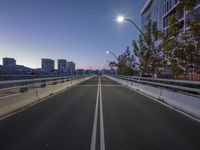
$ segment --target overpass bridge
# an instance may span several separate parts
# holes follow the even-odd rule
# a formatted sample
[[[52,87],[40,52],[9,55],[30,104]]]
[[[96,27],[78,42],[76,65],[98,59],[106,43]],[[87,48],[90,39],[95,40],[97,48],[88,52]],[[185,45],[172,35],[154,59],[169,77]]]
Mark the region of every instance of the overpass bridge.
[[[151,79],[117,76],[82,76],[74,77],[44,79],[33,80],[20,81],[0,82],[3,91],[15,90],[15,93],[4,95],[0,98],[0,113],[1,117],[0,124],[0,139],[1,143],[0,150],[56,150],[118,150],[145,150],[149,149],[158,150],[189,150],[200,150],[200,135],[199,108],[200,100],[198,91],[199,83],[176,83],[180,81],[153,81]],[[185,84],[193,84],[188,86]]]

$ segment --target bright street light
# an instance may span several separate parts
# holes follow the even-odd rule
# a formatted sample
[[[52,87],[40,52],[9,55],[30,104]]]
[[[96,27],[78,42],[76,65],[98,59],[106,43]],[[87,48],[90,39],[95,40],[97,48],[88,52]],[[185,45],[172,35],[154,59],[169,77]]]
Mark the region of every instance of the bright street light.
[[[124,17],[122,16],[118,16],[116,20],[121,23],[122,22],[124,21]]]

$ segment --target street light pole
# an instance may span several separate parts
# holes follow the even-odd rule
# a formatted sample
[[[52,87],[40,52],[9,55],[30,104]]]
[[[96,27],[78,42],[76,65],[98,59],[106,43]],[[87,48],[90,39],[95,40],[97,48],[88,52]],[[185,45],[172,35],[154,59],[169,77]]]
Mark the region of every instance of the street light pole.
[[[134,24],[134,28],[135,26],[137,30],[142,34],[142,35],[144,39],[145,34],[144,33],[137,25],[133,20],[126,18],[125,18],[122,16],[118,16],[116,20],[117,22],[121,23],[125,21],[126,21],[132,24],[133,26]]]
[[[144,33],[137,25],[133,20],[126,18],[125,18],[122,16],[118,16],[116,20],[120,23],[121,23],[125,21],[126,21],[132,24],[132,26],[133,24],[135,28],[136,26],[136,28],[141,34],[144,40],[145,34]],[[139,81],[142,75],[142,71],[140,71],[140,73],[138,81]]]
[[[118,57],[115,55],[117,54],[115,54],[111,51],[106,51],[107,54],[111,54],[114,58],[115,56],[115,58],[118,62]]]
[[[143,32],[137,25],[133,20],[125,18],[124,20],[128,22],[129,22],[135,26],[138,31],[142,34],[142,35],[144,39],[145,34]]]
[[[105,60],[103,61],[109,64],[110,62],[107,60]]]
[[[109,60],[105,60],[103,61],[108,63],[108,66],[110,66],[112,72],[110,73],[113,74],[113,69],[114,71],[113,66],[114,63],[115,65],[115,62],[107,61]]]

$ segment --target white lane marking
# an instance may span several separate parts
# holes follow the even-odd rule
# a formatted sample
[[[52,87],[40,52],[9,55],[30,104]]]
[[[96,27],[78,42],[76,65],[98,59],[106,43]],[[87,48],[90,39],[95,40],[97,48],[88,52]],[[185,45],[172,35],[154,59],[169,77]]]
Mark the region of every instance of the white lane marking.
[[[116,85],[104,84],[105,85],[101,85],[101,87],[124,87],[121,85]]]
[[[85,87],[90,86],[98,86],[98,84],[92,84],[94,85],[90,84],[92,85],[88,84],[90,85],[74,85],[77,87],[83,87],[87,86]]]
[[[103,114],[102,99],[102,95],[101,82],[101,77],[100,79],[100,94],[99,92],[100,96],[100,150],[105,150],[105,144],[104,133],[104,129]]]
[[[96,148],[96,139],[97,125],[98,110],[99,93],[99,89],[100,85],[99,87],[100,78],[99,77],[97,92],[96,102],[95,111],[94,119],[93,126],[92,137],[91,141],[91,145],[90,150],[95,150]]]
[[[106,86],[110,87],[124,87],[121,85],[115,85],[105,84],[100,86],[105,87],[103,86],[108,87]],[[92,87],[97,86],[99,85],[75,85],[75,87]]]

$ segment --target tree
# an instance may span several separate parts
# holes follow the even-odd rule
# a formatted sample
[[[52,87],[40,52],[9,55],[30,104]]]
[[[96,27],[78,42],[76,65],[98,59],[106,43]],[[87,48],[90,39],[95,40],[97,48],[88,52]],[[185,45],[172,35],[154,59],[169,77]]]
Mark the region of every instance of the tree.
[[[181,0],[181,2],[180,0],[177,8],[177,12],[190,11],[194,9],[195,5],[198,0]]]
[[[171,65],[172,69],[172,71],[173,75],[177,76],[183,72],[182,68],[180,66],[180,61],[179,57],[180,55],[179,42],[177,37],[179,33],[180,26],[177,21],[177,24],[176,21],[176,17],[174,16],[170,16],[168,21],[170,26],[168,30],[168,34],[165,35],[163,32],[163,39],[162,43],[160,47],[162,48],[163,52],[165,58],[164,58],[167,62],[167,64]]]
[[[169,32],[163,39],[163,43],[162,47],[165,55],[166,60],[171,63],[172,67],[173,74],[175,75],[186,74],[194,72],[199,73],[200,71],[200,67],[199,69],[200,63],[200,35],[199,31],[200,25],[200,15],[194,11],[195,4],[198,0],[181,0],[177,6],[177,10],[175,14],[169,17],[169,26],[170,24]],[[191,19],[187,19],[187,24],[186,24],[189,28],[190,29],[185,32],[180,34],[179,30],[183,27],[180,24],[179,18],[179,14],[184,12],[185,10],[187,13],[187,17]]]
[[[152,75],[161,73],[163,64],[164,64],[164,56],[162,52],[162,50],[159,45],[161,41],[160,41],[162,36],[161,32],[158,30],[157,25],[155,22],[151,22],[150,20],[145,28],[146,31],[144,37],[140,35],[138,42],[138,44],[134,39],[132,43],[134,55],[137,57],[138,63],[139,68],[141,69],[143,73]]]
[[[117,70],[118,74],[123,75],[133,75],[135,66],[135,60],[133,54],[132,56],[129,48],[130,47],[127,47],[125,52],[118,57]]]
[[[108,64],[111,70],[111,73],[114,73],[114,68],[117,67],[117,63],[114,61],[110,61],[109,64]]]
[[[190,68],[190,72],[192,75],[192,72],[199,73],[200,73],[200,31],[199,33],[200,25],[200,13],[194,10],[195,4],[197,0],[193,0],[189,2],[186,0],[182,1],[185,2],[181,7],[182,7],[182,9],[188,12],[188,16],[187,25],[189,27],[188,31],[185,32],[182,37],[183,43],[181,43],[180,47],[184,52],[186,56],[185,58],[188,66]]]

